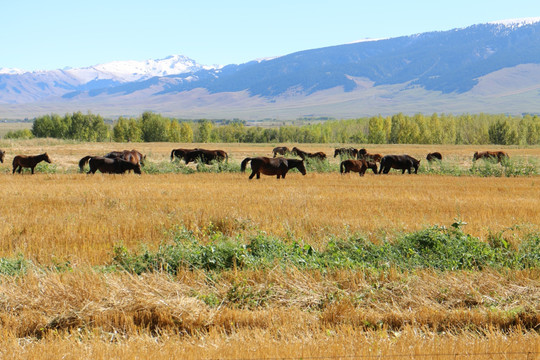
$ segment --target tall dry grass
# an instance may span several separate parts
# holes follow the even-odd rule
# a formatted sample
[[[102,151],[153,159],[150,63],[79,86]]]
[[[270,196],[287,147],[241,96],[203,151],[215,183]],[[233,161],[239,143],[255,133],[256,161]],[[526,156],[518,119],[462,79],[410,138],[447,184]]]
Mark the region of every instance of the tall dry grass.
[[[108,260],[114,244],[123,244],[132,250],[142,244],[152,247],[167,239],[166,231],[181,223],[204,237],[209,228],[231,235],[242,233],[253,234],[262,231],[279,236],[304,239],[316,246],[324,244],[329,236],[360,232],[374,239],[391,235],[396,231],[413,231],[432,224],[450,225],[456,217],[468,223],[465,228],[467,232],[484,238],[490,233],[521,225],[521,229],[507,230],[509,239],[514,232],[538,230],[540,222],[540,188],[537,178],[461,178],[438,176],[383,176],[367,175],[362,178],[356,175],[321,174],[311,173],[305,176],[290,174],[284,181],[269,177],[250,181],[245,174],[201,174],[188,175],[97,175],[74,174],[0,175],[2,190],[0,234],[0,256],[13,256],[18,253],[40,263],[69,260],[74,263],[102,264]]]
[[[267,271],[225,272],[213,280],[199,272],[182,272],[174,279],[163,274],[136,276],[125,274],[100,274],[90,271],[71,273],[32,273],[22,278],[0,277],[0,353],[10,358],[57,357],[127,358],[178,356],[191,359],[212,358],[281,358],[387,356],[395,354],[435,358],[433,354],[444,354],[440,358],[456,358],[454,354],[475,354],[473,358],[506,359],[526,359],[527,352],[539,352],[540,340],[537,327],[540,319],[537,306],[540,293],[538,270],[482,273],[450,272],[443,274],[427,270],[412,273],[340,271],[324,275],[318,271],[304,272],[293,269]],[[268,294],[267,302],[255,305],[239,301],[239,286]],[[211,292],[221,299],[217,305],[208,305],[202,299]]]

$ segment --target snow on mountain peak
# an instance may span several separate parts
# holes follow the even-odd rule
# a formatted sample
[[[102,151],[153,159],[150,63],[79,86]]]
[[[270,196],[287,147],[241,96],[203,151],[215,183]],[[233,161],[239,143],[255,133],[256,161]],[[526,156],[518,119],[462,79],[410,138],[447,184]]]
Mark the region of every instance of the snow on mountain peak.
[[[487,24],[500,25],[507,27],[513,28],[534,24],[540,21],[540,17],[530,17],[526,18],[523,18],[509,19],[490,22]]]
[[[115,61],[84,68],[74,69],[66,69],[63,71],[69,74],[84,81],[111,79],[123,82],[142,80],[157,76],[163,76],[179,74],[189,72],[195,72],[204,69],[208,69],[208,67],[198,64],[193,60],[183,55],[173,55],[162,59],[154,60],[137,61],[133,60],[123,61]]]
[[[15,68],[2,68],[4,67],[0,68],[0,74],[17,75],[25,73],[23,72],[25,71]]]

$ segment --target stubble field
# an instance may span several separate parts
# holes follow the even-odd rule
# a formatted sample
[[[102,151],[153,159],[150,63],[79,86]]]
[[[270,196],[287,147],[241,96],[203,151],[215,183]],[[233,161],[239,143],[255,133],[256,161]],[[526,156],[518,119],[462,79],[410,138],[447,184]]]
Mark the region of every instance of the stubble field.
[[[517,248],[524,237],[540,230],[540,180],[539,176],[495,177],[393,174],[385,176],[310,172],[305,176],[291,172],[284,181],[269,177],[249,181],[247,173],[228,173],[93,175],[78,174],[77,162],[81,157],[126,148],[126,144],[72,144],[63,142],[31,140],[0,144],[7,153],[6,162],[0,165],[1,197],[0,256],[3,260],[21,258],[32,264],[25,273],[0,277],[0,354],[19,359],[40,355],[102,358],[171,357],[172,353],[183,358],[283,358],[387,356],[397,354],[413,359],[424,354],[439,354],[440,359],[455,358],[456,354],[479,354],[477,358],[533,359],[540,350],[539,326],[540,312],[540,272],[539,268],[455,270],[376,268],[345,268],[305,269],[278,265],[259,269],[235,267],[221,271],[184,268],[176,273],[156,272],[137,275],[114,268],[115,247],[131,252],[152,251],[172,241],[179,228],[190,231],[199,243],[211,244],[218,234],[245,243],[250,236],[273,236],[285,243],[295,241],[321,251],[332,239],[360,234],[375,244],[437,224],[448,227],[458,220],[465,232],[486,241],[496,233]],[[201,146],[228,150],[232,164],[248,156],[270,155],[272,145],[128,144],[147,154],[150,165],[169,162],[171,148]],[[470,167],[474,147],[416,146],[370,146],[368,150],[381,153],[407,153],[423,159],[428,152],[439,151],[457,166]],[[55,170],[33,175],[11,175],[10,161],[15,154],[36,154],[48,151]],[[540,148],[507,148],[511,157],[540,158]],[[333,153],[333,147],[305,145],[306,150]]]

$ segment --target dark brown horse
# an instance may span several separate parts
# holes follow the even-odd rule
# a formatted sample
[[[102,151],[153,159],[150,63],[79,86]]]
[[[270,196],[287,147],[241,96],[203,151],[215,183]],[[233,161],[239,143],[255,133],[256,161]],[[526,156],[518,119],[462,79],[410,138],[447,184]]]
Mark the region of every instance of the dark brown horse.
[[[364,176],[365,173],[368,168],[372,170],[377,175],[377,166],[375,162],[368,162],[365,160],[349,160],[341,161],[340,168],[340,173],[342,174],[351,172],[358,172],[360,176]]]
[[[186,154],[191,151],[200,150],[197,148],[191,149],[179,148],[177,149],[173,149],[171,152],[171,161],[173,161],[175,157],[179,159],[183,159]]]
[[[103,173],[118,174],[122,174],[128,171],[133,170],[137,174],[141,174],[140,164],[131,162],[120,158],[111,158],[96,156],[88,156],[80,160],[79,166],[85,159],[89,162],[90,170],[86,173],[88,174],[92,173],[93,174],[98,170]]]
[[[483,152],[475,152],[473,156],[473,162],[477,160],[478,159],[490,159],[497,160],[497,163],[501,163],[504,160],[510,159],[507,153],[502,151],[485,151]]]
[[[278,154],[284,156],[290,153],[291,152],[289,148],[285,146],[280,146],[282,147],[276,147],[272,150],[273,154],[274,159]]]
[[[243,160],[241,164],[241,171],[244,173],[247,165],[251,160],[251,166],[252,172],[249,178],[250,180],[256,175],[258,180],[260,178],[260,174],[269,175],[271,176],[276,175],[277,179],[284,178],[289,170],[296,167],[303,175],[306,175],[306,171],[303,160],[294,159],[278,158],[259,157],[251,158],[248,157]]]
[[[190,162],[195,162],[198,160],[206,164],[210,164],[214,161],[221,162],[228,161],[228,155],[225,151],[221,150],[214,150],[199,149],[188,152],[183,156],[184,160],[187,165]]]
[[[338,155],[341,157],[346,156],[350,158],[356,158],[359,150],[351,147],[349,148],[336,148],[334,153],[334,157],[335,159]]]
[[[363,148],[359,150],[358,151],[358,159],[363,159],[367,161],[377,162],[381,162],[382,156],[382,155],[377,153],[375,154],[371,154],[366,152],[368,151],[364,148]]]
[[[27,168],[31,168],[31,173],[34,174],[34,169],[38,163],[42,161],[46,161],[48,163],[52,163],[47,153],[44,153],[39,155],[33,156],[19,155],[15,156],[12,163],[13,167],[13,175],[17,169],[17,173],[21,173],[23,167]]]
[[[0,150],[0,162],[2,163],[4,162],[5,152],[6,151]]]
[[[433,153],[428,153],[426,157],[426,160],[430,162],[437,160],[442,161],[442,154],[439,152],[431,152]]]
[[[382,173],[387,174],[391,168],[402,170],[403,175],[407,169],[410,175],[413,167],[415,170],[415,174],[417,174],[418,169],[420,161],[408,155],[387,155],[382,158],[380,167],[379,174]]]
[[[317,159],[322,161],[326,159],[326,154],[323,152],[310,153],[301,150],[296,147],[293,147],[291,153],[298,156],[303,160],[310,159]]]
[[[144,166],[144,160],[146,159],[146,155],[144,155],[138,151],[134,149],[132,150],[114,151],[110,152],[103,157],[114,159],[115,158],[119,158],[133,163],[134,164],[139,164],[143,166]]]

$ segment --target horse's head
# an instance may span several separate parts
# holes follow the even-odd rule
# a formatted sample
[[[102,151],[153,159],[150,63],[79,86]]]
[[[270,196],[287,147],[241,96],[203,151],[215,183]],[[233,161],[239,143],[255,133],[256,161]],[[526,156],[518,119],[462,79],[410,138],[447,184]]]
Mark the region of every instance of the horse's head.
[[[44,155],[44,161],[48,162],[46,163],[50,163],[52,162],[48,154],[46,153],[42,154]]]
[[[359,156],[363,156],[367,154],[367,150],[364,148],[361,149],[357,151],[359,152],[357,153]]]
[[[340,154],[340,149],[335,149],[334,156],[334,158],[338,157],[336,156]]]
[[[3,163],[5,155],[5,151],[1,150],[0,151],[0,162]]]
[[[141,168],[139,164],[136,164],[133,168],[134,173],[135,173],[140,175],[141,173]]]

